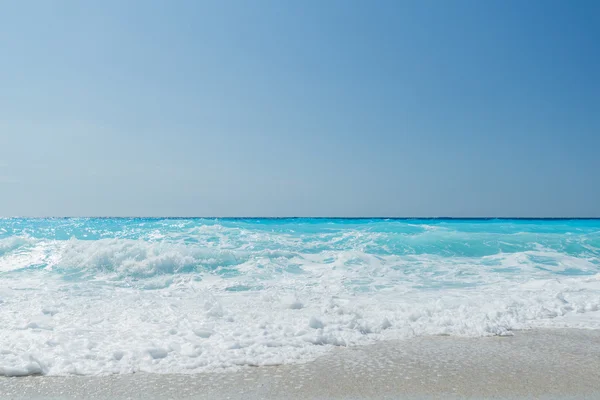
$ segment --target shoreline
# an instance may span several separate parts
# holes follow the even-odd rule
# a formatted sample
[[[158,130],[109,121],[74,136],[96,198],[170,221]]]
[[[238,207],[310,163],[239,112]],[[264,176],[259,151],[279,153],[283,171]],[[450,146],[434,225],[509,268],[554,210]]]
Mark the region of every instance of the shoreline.
[[[0,377],[0,398],[5,399],[139,399],[183,398],[192,399],[306,399],[409,398],[422,399],[443,397],[448,398],[600,398],[600,330],[558,329],[537,329],[514,332],[514,336],[471,338],[447,336],[422,337],[399,341],[384,341],[371,345],[334,349],[312,362],[266,367],[246,367],[230,372],[187,374],[151,374],[143,373],[103,376],[32,376],[16,378]]]

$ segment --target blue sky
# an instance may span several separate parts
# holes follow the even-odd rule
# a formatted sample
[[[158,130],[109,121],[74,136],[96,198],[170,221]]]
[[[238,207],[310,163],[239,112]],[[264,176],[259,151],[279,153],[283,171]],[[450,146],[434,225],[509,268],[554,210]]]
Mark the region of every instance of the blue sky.
[[[600,216],[600,1],[438,1],[175,1],[39,1],[3,2],[0,8],[0,215],[286,216]]]

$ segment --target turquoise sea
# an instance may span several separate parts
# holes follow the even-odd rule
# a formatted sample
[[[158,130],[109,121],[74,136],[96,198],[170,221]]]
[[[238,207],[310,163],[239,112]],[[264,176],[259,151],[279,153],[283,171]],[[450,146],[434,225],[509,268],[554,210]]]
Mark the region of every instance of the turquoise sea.
[[[40,219],[0,218],[0,375],[63,374],[106,374],[144,371],[161,373],[235,369],[245,365],[267,365],[307,361],[336,346],[353,346],[387,340],[439,334],[467,336],[510,335],[513,330],[541,327],[600,328],[600,220],[458,219],[195,218],[56,218]]]

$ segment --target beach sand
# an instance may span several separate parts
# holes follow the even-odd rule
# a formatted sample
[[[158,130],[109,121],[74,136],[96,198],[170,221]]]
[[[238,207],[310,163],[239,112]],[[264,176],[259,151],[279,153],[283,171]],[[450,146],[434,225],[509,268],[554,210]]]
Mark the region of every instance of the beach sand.
[[[441,398],[517,398],[600,399],[600,331],[565,329],[518,331],[508,337],[463,338],[443,336],[415,338],[410,340],[381,342],[374,345],[334,349],[323,357],[309,363],[268,367],[244,367],[237,371],[180,375],[165,375],[138,373],[129,375],[48,377],[0,378],[0,399],[170,399],[260,399],[264,398],[287,399],[349,399],[370,398],[381,399],[412,398],[418,399]]]

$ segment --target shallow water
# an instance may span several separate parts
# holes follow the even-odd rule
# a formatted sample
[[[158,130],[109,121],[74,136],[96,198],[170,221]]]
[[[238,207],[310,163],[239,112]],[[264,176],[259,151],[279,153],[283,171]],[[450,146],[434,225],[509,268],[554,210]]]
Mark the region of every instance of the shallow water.
[[[25,219],[0,219],[0,375],[47,374],[51,375],[128,373],[138,371],[169,373],[212,371],[244,365],[270,365],[313,359],[331,347],[372,343],[376,341],[440,334],[467,336],[507,335],[514,329],[537,327],[567,327],[600,328],[600,220],[477,220],[287,219]]]
[[[88,399],[105,400],[130,399],[152,400],[173,399],[250,400],[254,399],[317,400],[340,399],[404,399],[423,400],[446,399],[512,399],[597,400],[600,396],[600,330],[536,329],[516,332],[512,337],[461,338],[448,336],[430,336],[394,341],[381,341],[373,345],[352,347],[339,347],[312,362],[300,364],[288,364],[275,367],[243,368],[225,373],[169,374],[135,373],[104,376],[83,376],[6,378],[0,376],[0,397],[14,400],[61,399]]]

